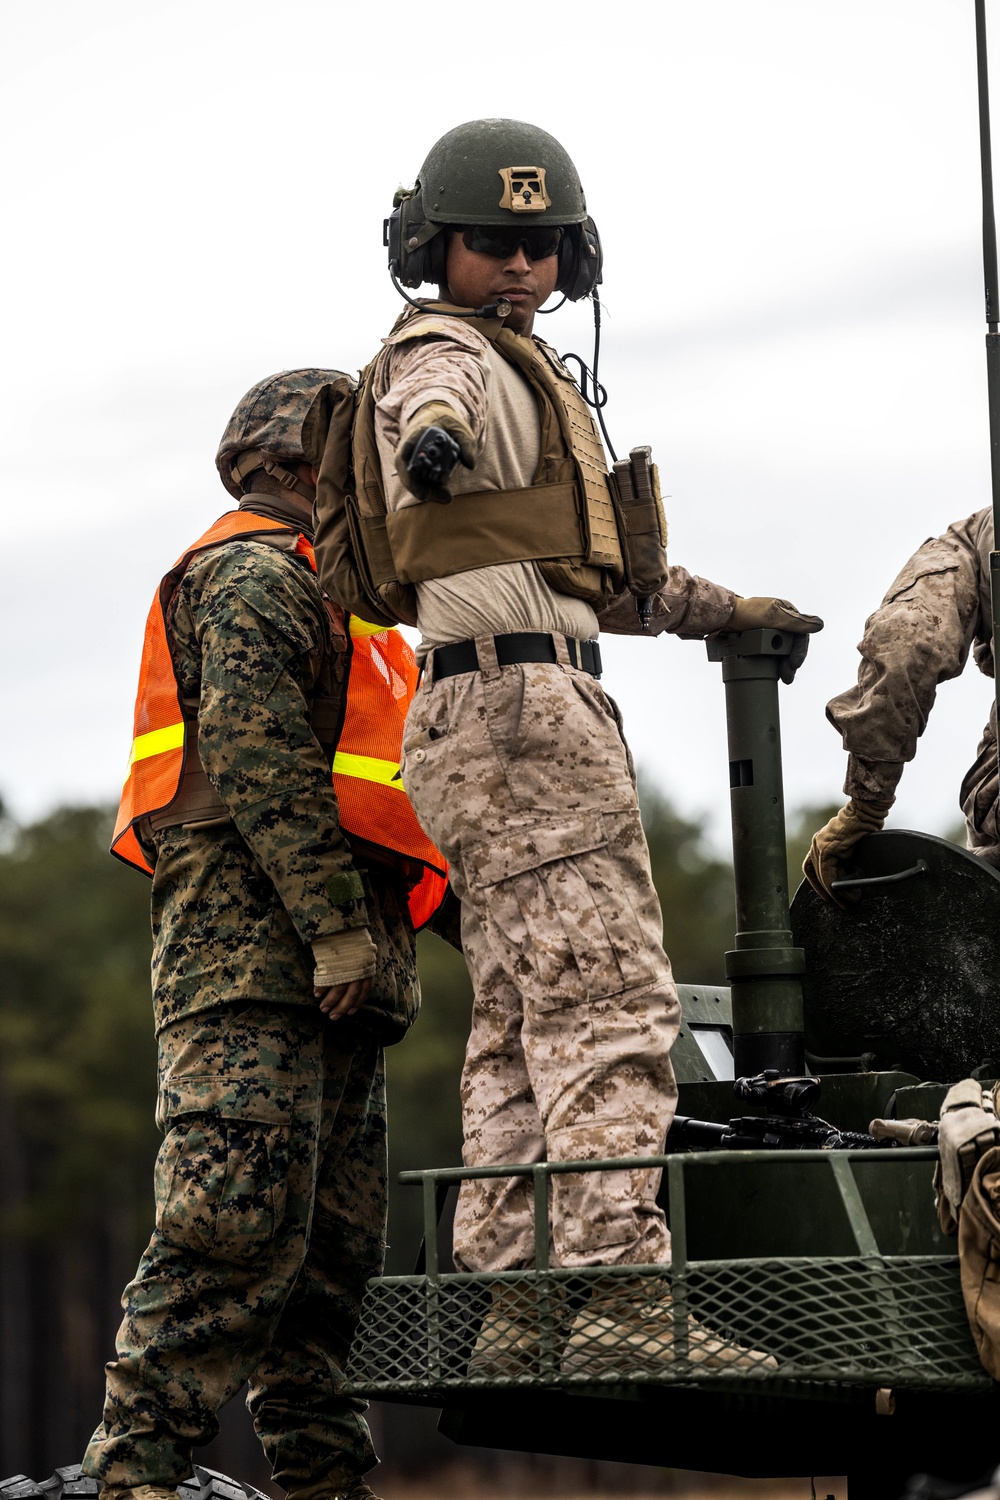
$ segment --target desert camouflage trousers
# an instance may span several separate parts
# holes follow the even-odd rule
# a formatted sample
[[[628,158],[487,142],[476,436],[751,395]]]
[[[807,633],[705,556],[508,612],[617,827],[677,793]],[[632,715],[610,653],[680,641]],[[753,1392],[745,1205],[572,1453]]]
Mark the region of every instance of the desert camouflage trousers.
[[[668,1054],[679,1025],[679,1003],[662,940],[662,922],[637,805],[632,767],[615,706],[592,677],[571,667],[559,636],[560,663],[497,667],[491,637],[476,640],[482,670],[429,682],[434,662],[410,709],[404,739],[403,776],[419,820],[450,861],[452,886],[462,903],[462,940],[476,995],[462,1085],[465,1165],[476,1166],[660,1153],[675,1108],[676,1088]],[[550,1228],[553,1260],[566,1267],[669,1260],[669,1240],[662,1211],[656,1206],[659,1170],[555,1175],[551,1180]],[[472,1272],[528,1267],[535,1257],[532,1191],[527,1179],[493,1178],[463,1183],[455,1225],[455,1263]]]
[[[381,1271],[384,1254],[386,1167],[384,1076],[381,1049],[352,1021],[328,1022],[317,1009],[247,1005],[200,1013],[165,1028],[159,1038],[159,1122],[165,1133],[155,1170],[156,1228],[133,1281],[122,1296],[125,1316],[117,1336],[117,1358],[108,1364],[104,1418],[86,1454],[85,1471],[113,1485],[174,1484],[190,1473],[192,1448],[208,1443],[218,1430],[217,1410],[249,1380],[248,1406],[278,1484],[289,1490],[330,1478],[331,1486],[371,1468],[376,1461],[361,1402],[342,1395],[343,1371],[366,1280]]]

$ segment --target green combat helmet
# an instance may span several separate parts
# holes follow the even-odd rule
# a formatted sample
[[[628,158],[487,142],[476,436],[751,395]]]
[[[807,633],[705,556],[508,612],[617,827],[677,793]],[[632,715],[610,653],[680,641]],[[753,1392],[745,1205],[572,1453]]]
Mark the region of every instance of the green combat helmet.
[[[284,486],[312,499],[312,493],[286,465],[294,466],[304,462],[319,467],[334,407],[340,398],[354,389],[351,377],[337,370],[309,368],[280,372],[256,384],[243,397],[226,426],[215,461],[225,488],[236,498],[242,498],[247,477],[261,467]]]
[[[563,227],[557,290],[573,301],[589,295],[601,280],[601,249],[596,227],[587,214],[586,200],[577,170],[563,146],[545,130],[524,122],[506,119],[482,119],[457,126],[435,142],[422,165],[414,189],[397,189],[393,213],[384,225],[391,272],[405,287],[445,281],[447,237],[440,232],[451,226],[508,226],[542,224]]]

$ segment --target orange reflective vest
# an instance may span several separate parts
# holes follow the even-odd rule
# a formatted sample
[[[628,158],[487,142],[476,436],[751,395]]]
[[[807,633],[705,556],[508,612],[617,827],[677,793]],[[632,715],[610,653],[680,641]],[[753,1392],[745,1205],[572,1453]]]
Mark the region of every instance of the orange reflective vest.
[[[440,905],[447,888],[447,863],[420,827],[402,785],[399,768],[404,720],[420,676],[413,651],[397,629],[370,625],[353,616],[347,616],[351,650],[344,719],[331,771],[343,830],[424,867],[422,875],[407,897],[415,929],[426,924]],[[228,512],[184,553],[162,581],[147,618],[136,700],[132,746],[110,851],[145,874],[152,874],[135,829],[140,819],[165,810],[177,795],[183,775],[187,726],[169,648],[165,620],[166,608],[186,568],[197,553],[228,540],[269,531],[293,533],[291,526],[247,511]],[[312,545],[300,534],[295,550],[316,570]]]

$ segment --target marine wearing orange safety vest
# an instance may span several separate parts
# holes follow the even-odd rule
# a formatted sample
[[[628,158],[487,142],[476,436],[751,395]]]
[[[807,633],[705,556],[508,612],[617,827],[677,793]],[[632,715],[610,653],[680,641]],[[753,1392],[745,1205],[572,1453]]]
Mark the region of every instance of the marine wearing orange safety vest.
[[[399,769],[403,724],[420,675],[412,649],[396,629],[370,625],[354,616],[345,617],[351,647],[345,712],[332,765],[342,830],[423,869],[407,900],[415,930],[426,924],[440,906],[447,888],[447,863],[421,829],[403,789]],[[180,790],[189,738],[189,719],[185,718],[167,639],[166,608],[184,572],[195,554],[229,540],[272,533],[294,536],[294,529],[267,517],[243,510],[228,512],[183,554],[162,581],[147,618],[135,710],[132,748],[111,846],[113,854],[147,874],[153,874],[136,830],[141,819],[168,808]],[[312,545],[299,533],[294,549],[315,569]],[[328,604],[339,624],[340,610]]]

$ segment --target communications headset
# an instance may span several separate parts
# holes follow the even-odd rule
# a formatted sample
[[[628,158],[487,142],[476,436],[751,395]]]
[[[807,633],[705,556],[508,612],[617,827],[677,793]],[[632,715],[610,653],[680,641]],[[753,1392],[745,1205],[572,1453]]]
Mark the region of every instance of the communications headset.
[[[593,368],[588,367],[581,356],[571,353],[559,356],[564,363],[576,362],[580,370],[580,389],[585,401],[594,409],[613,461],[617,458],[602,415],[608,396],[597,375],[600,349],[601,305],[597,288],[602,282],[603,253],[595,221],[588,216],[581,222],[561,226],[563,233],[558,250],[558,272],[555,291],[563,296],[553,308],[538,310],[543,313],[554,312],[567,301],[575,302],[589,296],[592,301],[594,321],[594,343]],[[388,251],[388,269],[394,288],[403,299],[422,312],[425,306],[408,294],[404,287],[416,288],[425,283],[442,285],[446,283],[447,230],[458,227],[427,220],[424,213],[420,185],[413,189],[398,189],[394,197],[393,210],[383,223],[383,245]],[[507,317],[512,310],[511,304],[502,300],[466,311],[449,310],[446,315],[464,318]]]

